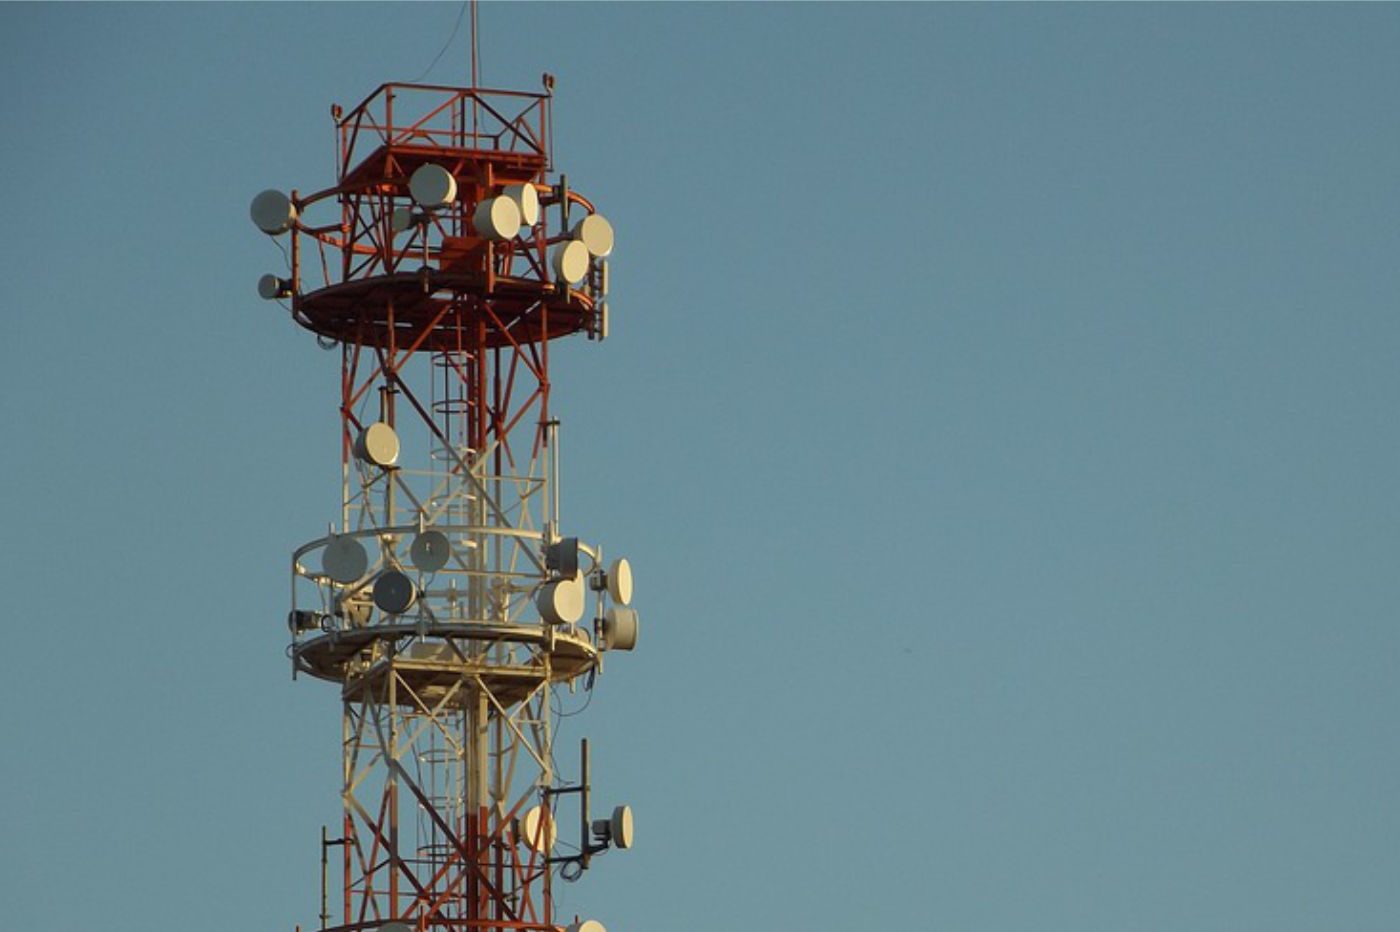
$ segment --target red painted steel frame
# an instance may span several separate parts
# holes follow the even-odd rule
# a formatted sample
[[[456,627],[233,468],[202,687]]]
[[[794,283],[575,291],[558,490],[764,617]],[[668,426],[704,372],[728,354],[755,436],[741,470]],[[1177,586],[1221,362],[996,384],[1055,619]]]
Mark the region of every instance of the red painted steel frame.
[[[513,433],[527,432],[531,459],[548,441],[549,404],[548,341],[594,327],[595,305],[590,294],[553,281],[545,250],[566,235],[570,205],[592,209],[586,200],[548,182],[550,95],[440,86],[385,84],[346,114],[337,110],[337,185],[293,201],[301,215],[292,240],[293,314],[299,324],[342,346],[341,398],[342,456],[348,463],[354,438],[365,425],[356,411],[377,389],[385,392],[385,419],[415,418],[446,447],[464,438],[476,450],[493,450],[497,475],[518,458],[510,442]],[[347,809],[343,829],[343,919],[337,930],[373,929],[389,918],[411,917],[420,929],[555,930],[548,866],[502,833],[516,812],[492,820],[485,808],[459,819],[439,811],[433,799],[403,773],[386,782],[378,813],[366,821]],[[493,243],[476,236],[470,222],[470,207],[505,184],[534,184],[544,207],[560,217],[554,234],[544,220],[518,242]],[[447,167],[459,182],[459,200],[401,230],[393,229],[393,210],[413,207],[407,179],[429,161]],[[452,849],[435,867],[411,849],[400,851],[397,815],[401,801],[426,814]],[[421,353],[440,354],[438,369],[464,410],[438,409],[403,377],[409,360]],[[314,227],[306,218],[325,202],[338,205],[338,220]],[[391,916],[381,914],[386,892]]]

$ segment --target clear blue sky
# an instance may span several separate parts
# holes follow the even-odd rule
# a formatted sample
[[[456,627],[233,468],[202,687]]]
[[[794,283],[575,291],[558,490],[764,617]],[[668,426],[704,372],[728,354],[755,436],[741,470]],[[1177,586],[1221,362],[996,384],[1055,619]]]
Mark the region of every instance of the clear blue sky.
[[[523,5],[481,9],[487,82],[534,89],[543,70],[558,74],[557,161],[617,226],[613,339],[560,347],[556,375],[565,430],[564,505],[576,531],[634,560],[644,649],[610,664],[599,695],[568,737],[591,736],[600,792],[637,810],[638,849],[602,859],[561,905],[628,930],[904,928],[998,932],[1393,930],[1400,921],[1400,634],[1396,633],[1399,445],[1400,7],[1393,5]],[[328,185],[332,171],[331,102],[352,105],[382,81],[414,79],[431,61],[457,17],[457,5],[22,5],[0,4],[0,176],[6,178],[0,260],[4,650],[0,652],[0,893],[7,928],[272,930],[315,925],[318,826],[337,818],[338,698],[325,684],[291,681],[283,653],[290,550],[326,527],[338,495],[334,360],[253,289],[282,258],[246,217],[258,189]],[[464,34],[429,78],[465,79]]]

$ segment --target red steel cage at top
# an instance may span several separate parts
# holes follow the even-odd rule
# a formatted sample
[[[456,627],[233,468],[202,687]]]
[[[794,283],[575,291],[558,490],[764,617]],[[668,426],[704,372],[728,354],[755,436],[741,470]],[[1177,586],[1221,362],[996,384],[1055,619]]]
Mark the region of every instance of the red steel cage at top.
[[[579,239],[595,256],[611,249],[611,229],[579,233],[572,215],[594,216],[592,204],[561,181],[550,185],[550,77],[543,93],[387,83],[347,113],[333,107],[337,128],[337,185],[311,194],[291,196],[267,205],[272,222],[293,221],[304,236],[292,237],[292,279],[279,284],[299,323],[322,337],[364,345],[431,350],[457,348],[465,341],[482,348],[541,341],[585,330],[595,336],[602,327],[600,304],[605,266],[579,259],[585,250],[567,248]],[[511,229],[509,209],[505,222],[481,206],[495,203],[505,190],[520,214],[520,230]],[[339,216],[311,219],[323,201],[339,204]],[[432,190],[445,177],[452,182]]]

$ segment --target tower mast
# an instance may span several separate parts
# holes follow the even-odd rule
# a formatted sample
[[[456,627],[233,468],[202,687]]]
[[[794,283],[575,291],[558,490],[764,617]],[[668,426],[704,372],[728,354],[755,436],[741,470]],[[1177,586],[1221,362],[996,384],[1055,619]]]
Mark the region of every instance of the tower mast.
[[[293,320],[339,354],[341,512],[326,533],[293,552],[289,655],[294,673],[339,685],[342,707],[342,816],[337,838],[323,837],[323,864],[338,860],[339,897],[323,892],[321,928],[338,932],[414,929],[560,930],[551,888],[557,872],[575,878],[602,849],[631,846],[631,809],[591,820],[585,741],[577,781],[567,783],[555,769],[555,692],[593,686],[606,650],[632,650],[639,634],[629,564],[566,532],[558,495],[559,422],[551,410],[550,350],[554,343],[577,334],[598,342],[608,336],[608,267],[613,228],[551,165],[552,77],[538,94],[476,87],[476,10],[472,2],[472,87],[386,83],[349,111],[334,107],[338,170],[334,184],[311,194],[265,190],[252,201],[251,218],[267,235],[290,238],[290,274],[262,276],[259,292],[288,306]],[[569,845],[558,825],[571,825],[576,811],[582,835]],[[572,926],[601,932],[592,921]]]

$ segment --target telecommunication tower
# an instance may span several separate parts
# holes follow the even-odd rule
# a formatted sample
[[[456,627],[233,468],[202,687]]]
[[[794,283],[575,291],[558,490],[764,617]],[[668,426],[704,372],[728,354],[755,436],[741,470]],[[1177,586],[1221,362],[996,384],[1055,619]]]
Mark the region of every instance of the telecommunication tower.
[[[632,846],[632,813],[625,805],[592,819],[586,740],[572,781],[564,780],[556,763],[555,733],[562,695],[593,687],[606,651],[631,651],[639,638],[629,564],[566,532],[559,497],[559,422],[551,415],[550,353],[555,341],[578,334],[600,341],[608,335],[609,222],[554,169],[550,134],[553,79],[545,74],[541,93],[415,84],[385,84],[348,112],[335,106],[336,183],[312,194],[265,190],[252,201],[251,218],[266,235],[289,238],[289,274],[262,276],[258,293],[287,306],[294,321],[340,355],[338,396],[342,505],[327,534],[294,550],[289,654],[294,672],[339,685],[342,704],[341,826],[322,838],[321,928],[341,932],[470,929],[559,931],[551,887],[557,875],[575,880],[601,851]],[[573,932],[602,932],[601,923],[570,918]]]

